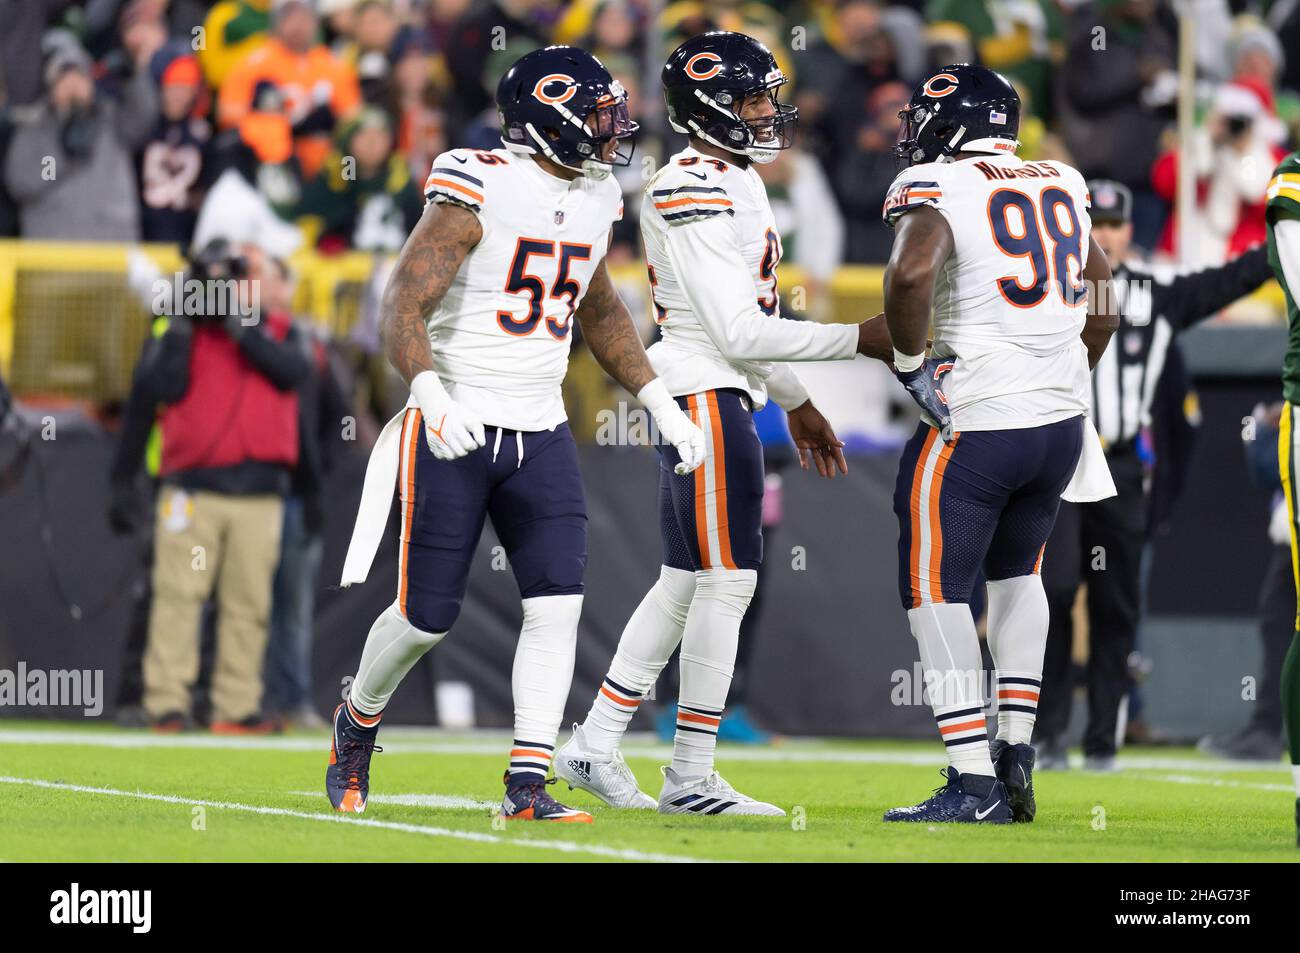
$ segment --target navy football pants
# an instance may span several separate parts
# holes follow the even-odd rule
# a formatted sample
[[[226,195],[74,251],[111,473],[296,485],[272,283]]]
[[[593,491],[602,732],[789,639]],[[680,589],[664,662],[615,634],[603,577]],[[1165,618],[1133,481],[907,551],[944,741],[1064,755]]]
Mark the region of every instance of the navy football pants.
[[[904,609],[945,602],[967,603],[981,567],[990,581],[1038,573],[1044,547],[1052,529],[1060,503],[1060,495],[1074,473],[1082,449],[1083,417],[1076,417],[1039,427],[1011,430],[962,432],[949,444],[943,443],[935,429],[922,421],[903,451],[893,504],[899,523],[899,590]]]
[[[586,558],[586,508],[575,443],[566,422],[549,431],[523,432],[486,427],[487,445],[457,460],[446,461],[435,458],[428,446],[419,409],[407,409],[401,436],[402,457],[399,472],[401,522],[398,598],[399,609],[415,627],[430,632],[447,632],[459,614],[466,588],[469,569],[486,517],[490,517],[510,564],[522,598],[582,593]]]
[[[659,495],[663,565],[691,572],[707,569],[757,569],[762,562],[763,544],[761,525],[764,478],[762,447],[756,431],[749,396],[740,390],[727,388],[678,397],[677,402],[706,435],[706,458],[701,466],[687,475],[677,475],[673,468],[681,460],[673,446],[661,443]]]

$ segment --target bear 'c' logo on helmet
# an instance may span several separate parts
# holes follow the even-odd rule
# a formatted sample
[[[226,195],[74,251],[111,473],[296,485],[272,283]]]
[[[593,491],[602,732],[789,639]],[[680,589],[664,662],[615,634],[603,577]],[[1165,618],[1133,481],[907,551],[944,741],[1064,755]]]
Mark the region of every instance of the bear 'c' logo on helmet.
[[[539,79],[532,92],[533,97],[546,104],[559,104],[565,102],[574,96],[577,91],[577,83],[575,79],[567,74],[553,73]]]
[[[939,73],[928,79],[924,85],[923,91],[926,96],[933,98],[941,98],[955,91],[959,83],[958,79],[950,73]]]
[[[717,75],[722,69],[721,58],[718,54],[706,51],[697,54],[689,59],[685,66],[685,71],[689,77],[698,81],[704,81]],[[713,62],[711,66],[699,67],[695,64],[701,61]]]

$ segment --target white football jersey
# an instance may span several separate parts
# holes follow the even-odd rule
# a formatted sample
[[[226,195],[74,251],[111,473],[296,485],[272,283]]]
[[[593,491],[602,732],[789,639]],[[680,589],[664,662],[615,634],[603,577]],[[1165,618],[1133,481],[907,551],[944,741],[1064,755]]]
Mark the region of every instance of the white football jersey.
[[[611,225],[623,215],[622,195],[613,177],[598,182],[582,176],[568,182],[543,171],[531,158],[502,149],[487,151],[456,149],[437,156],[425,185],[426,201],[458,203],[476,213],[482,227],[482,239],[468,254],[439,306],[426,319],[437,372],[453,399],[478,413],[485,424],[523,431],[549,430],[567,419],[560,389],[568,367],[573,316],[596,268],[607,252]]]
[[[782,254],[781,242],[764,184],[753,166],[743,168],[688,148],[673,156],[646,185],[640,221],[655,314],[663,336],[648,352],[654,368],[674,396],[728,387],[747,391],[758,408],[771,396],[787,409],[802,403],[808,396],[784,362],[853,358],[856,351],[856,325],[830,325],[781,318],[776,270]]]
[[[929,205],[939,210],[949,222],[955,245],[935,287],[933,355],[953,361],[942,383],[955,431],[1013,429],[1043,425],[1089,412],[1090,380],[1086,349],[1080,338],[1088,307],[1080,278],[1090,246],[1089,198],[1083,176],[1070,166],[1054,161],[1025,161],[1014,155],[997,155],[913,166],[901,173],[890,187],[882,214],[890,226],[910,210]]]

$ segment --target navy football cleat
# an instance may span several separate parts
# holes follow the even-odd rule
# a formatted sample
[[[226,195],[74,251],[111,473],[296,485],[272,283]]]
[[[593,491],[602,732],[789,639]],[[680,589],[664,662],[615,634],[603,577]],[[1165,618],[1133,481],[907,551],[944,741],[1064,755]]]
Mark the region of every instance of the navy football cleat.
[[[534,775],[525,780],[514,781],[507,770],[504,779],[506,787],[500,814],[507,820],[532,820],[577,823],[593,823],[592,814],[565,806],[550,796],[546,789],[548,785],[555,783],[555,779],[540,780]]]
[[[1028,823],[1033,821],[1036,813],[1036,803],[1033,785],[1033,772],[1036,754],[1035,748],[1029,744],[1011,744],[1003,740],[995,740],[990,743],[990,752],[994,765],[996,776],[1005,786],[1014,821]]]
[[[885,821],[932,823],[1011,823],[1012,815],[1005,786],[995,777],[971,774],[961,774],[951,766],[941,772],[948,779],[929,799],[917,805],[890,809],[883,815]]]
[[[347,813],[364,813],[368,796],[369,769],[372,754],[383,749],[375,743],[377,727],[370,730],[360,729],[350,723],[341,703],[334,714],[330,757],[326,777],[326,790],[332,805],[336,811]]]

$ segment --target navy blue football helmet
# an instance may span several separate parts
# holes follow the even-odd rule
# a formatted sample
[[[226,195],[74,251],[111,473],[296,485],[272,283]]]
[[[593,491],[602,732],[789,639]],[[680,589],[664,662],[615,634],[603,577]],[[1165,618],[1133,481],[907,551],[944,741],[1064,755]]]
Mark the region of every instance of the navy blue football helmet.
[[[502,125],[502,142],[509,150],[530,154],[542,154],[555,163],[595,179],[607,178],[613,166],[629,165],[634,147],[633,137],[639,127],[630,118],[625,91],[595,56],[573,46],[551,46],[528,53],[512,65],[498,84],[497,101]],[[608,152],[611,140],[615,143],[613,155]]]
[[[760,163],[772,162],[777,152],[792,145],[798,112],[795,106],[778,102],[778,89],[788,81],[767,46],[742,33],[718,31],[701,34],[685,41],[669,56],[662,73],[668,117],[674,131],[696,136],[718,147]],[[760,119],[742,119],[737,112],[744,99],[757,93],[766,93],[774,110],[771,115]]]
[[[980,65],[954,64],[938,70],[917,86],[907,107],[898,114],[902,122],[895,154],[908,165],[946,160],[958,152],[1014,153],[1019,144],[1017,138],[1020,116],[1020,99],[1014,88],[1001,74]]]

